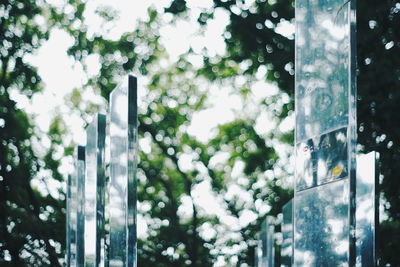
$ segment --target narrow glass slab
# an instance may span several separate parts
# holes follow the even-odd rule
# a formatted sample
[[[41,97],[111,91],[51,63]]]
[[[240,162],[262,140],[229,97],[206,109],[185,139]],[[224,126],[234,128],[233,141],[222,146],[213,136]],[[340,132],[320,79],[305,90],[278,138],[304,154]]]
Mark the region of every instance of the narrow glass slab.
[[[75,151],[75,174],[77,178],[77,195],[76,199],[77,207],[77,219],[76,242],[76,258],[77,266],[83,266],[84,262],[84,224],[85,220],[84,215],[85,192],[84,188],[85,184],[85,165],[86,167],[85,160],[85,147],[79,145]]]
[[[261,267],[262,259],[262,243],[261,236],[259,233],[259,239],[257,241],[257,247],[255,249],[255,262],[254,266],[257,267]]]
[[[76,237],[72,234],[73,228],[72,230],[73,227],[71,219],[72,212],[71,203],[72,198],[71,193],[71,180],[73,179],[70,174],[69,176],[68,174],[67,184],[66,201],[66,266],[75,266],[71,264],[73,264],[72,255],[73,253],[71,248],[73,243],[73,238]]]
[[[67,212],[66,223],[67,227],[66,236],[66,244],[67,266],[76,266],[77,248],[77,241],[76,243],[77,235],[77,226],[78,204],[77,196],[78,194],[77,189],[77,185],[79,174],[79,158],[75,150],[75,156],[74,160],[75,168],[74,172],[68,176],[67,193]]]
[[[328,267],[349,266],[348,260],[349,240],[349,179],[343,179],[296,193],[294,214],[295,218],[294,231],[294,266],[324,266]]]
[[[348,157],[347,134],[347,128],[344,127],[300,143],[296,146],[296,191],[302,190],[329,182],[347,177],[349,173],[348,168]]]
[[[292,265],[293,243],[293,226],[292,213],[293,211],[292,200],[290,200],[283,206],[282,211],[283,216],[282,227],[281,232],[282,230],[282,236],[283,238],[281,248],[281,267],[291,267]]]
[[[357,179],[356,202],[356,266],[369,267],[377,266],[376,257],[376,251],[375,247],[376,233],[377,226],[379,222],[378,214],[379,203],[377,198],[378,194],[376,187],[378,179],[378,173],[376,165],[377,159],[378,157],[376,152],[371,152],[367,154],[357,156]]]
[[[105,115],[98,114],[87,128],[86,163],[85,196],[85,238],[84,242],[85,246],[85,266],[104,266],[105,245],[104,224],[104,205],[105,199],[104,195],[105,185],[104,153],[105,147]]]
[[[356,119],[355,30],[355,0],[328,0],[324,1],[304,0],[296,0],[295,5],[296,20],[295,63],[295,97],[296,125],[295,129],[296,159],[296,169],[294,205],[294,261],[293,266],[355,266],[355,207],[356,179],[355,175]]]
[[[296,56],[295,62],[296,66],[295,86],[296,90],[295,98],[296,108],[296,138],[297,142],[303,141],[319,135],[332,129],[347,125],[349,120],[349,101],[350,53],[349,1],[343,0],[329,0],[323,1],[297,0],[295,9],[296,17],[296,46],[295,50]]]
[[[134,76],[129,76],[128,87],[122,86],[116,89],[111,93],[110,100],[110,114],[111,118],[110,123],[110,174],[109,197],[110,235],[110,246],[109,261],[111,266],[136,266],[136,168],[137,146],[136,142],[137,136],[137,80]]]
[[[260,236],[261,240],[262,251],[261,266],[264,267],[274,267],[274,257],[275,249],[274,244],[275,246],[274,239],[274,229],[273,218],[271,217],[267,217],[263,222],[262,224]]]

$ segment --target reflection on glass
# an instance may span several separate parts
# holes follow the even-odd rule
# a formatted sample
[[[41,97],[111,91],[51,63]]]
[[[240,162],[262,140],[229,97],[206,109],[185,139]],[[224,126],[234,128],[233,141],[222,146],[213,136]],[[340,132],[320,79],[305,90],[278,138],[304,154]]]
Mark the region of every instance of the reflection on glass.
[[[261,242],[261,251],[262,249],[261,266],[264,267],[273,267],[274,265],[274,250],[275,252],[274,243],[274,226],[272,217],[267,217],[263,222],[262,224],[260,236]]]
[[[324,1],[300,0],[296,3],[296,107],[296,141],[304,141],[332,129],[347,125],[349,109],[348,102],[350,61],[349,63],[350,43],[349,10],[345,0],[328,0]]]
[[[66,205],[66,265],[69,266],[75,266],[75,260],[74,262],[75,254],[74,248],[75,244],[74,225],[72,221],[73,211],[73,207],[72,209],[73,204],[71,202],[73,201],[72,194],[72,182],[71,180],[75,178],[70,175],[68,177],[67,184]]]
[[[378,216],[378,207],[377,198],[378,196],[375,185],[377,183],[378,175],[376,166],[377,156],[377,152],[371,152],[364,155],[359,155],[357,158],[357,178],[356,201],[356,266],[369,267],[377,266],[376,261],[375,238],[376,225],[379,223]]]
[[[255,262],[254,266],[257,267],[261,267],[262,259],[262,246],[261,235],[259,235],[259,238],[257,242],[257,247],[255,249]]]
[[[281,249],[281,267],[288,267],[292,266],[292,261],[293,239],[293,228],[292,211],[293,213],[292,204],[292,200],[289,201],[283,206],[282,211],[283,216],[282,229],[282,237],[283,237]]]
[[[105,183],[104,160],[105,138],[105,115],[98,114],[92,123],[87,127],[86,162],[85,197],[85,236],[84,240],[85,262],[85,266],[104,266],[105,239],[104,238],[104,191]]]
[[[296,190],[302,190],[329,182],[339,179],[347,177],[348,173],[347,128],[345,127],[313,138],[301,143],[297,144],[296,149]]]
[[[129,84],[128,88],[123,86],[116,89],[111,93],[110,114],[111,118],[110,125],[110,151],[111,155],[110,170],[109,204],[110,224],[110,246],[109,261],[111,266],[136,266],[136,160],[137,148],[136,144],[137,132],[137,81],[135,77],[129,76]]]
[[[321,186],[296,193],[294,215],[296,219],[294,227],[294,266],[330,266],[334,267],[341,266],[348,266],[349,230],[349,222],[348,217],[349,207],[348,203],[349,195],[349,191],[348,178]]]
[[[78,146],[75,152],[75,173],[77,180],[77,195],[76,199],[77,209],[77,219],[76,242],[76,258],[77,266],[83,266],[84,262],[84,209],[85,197],[84,193],[85,173],[85,147],[81,146]]]
[[[294,266],[353,266],[355,259],[354,227],[355,223],[355,145],[356,141],[355,74],[355,47],[354,43],[355,27],[354,0],[296,0],[295,4],[296,20],[295,98],[296,106],[296,179],[294,203]]]

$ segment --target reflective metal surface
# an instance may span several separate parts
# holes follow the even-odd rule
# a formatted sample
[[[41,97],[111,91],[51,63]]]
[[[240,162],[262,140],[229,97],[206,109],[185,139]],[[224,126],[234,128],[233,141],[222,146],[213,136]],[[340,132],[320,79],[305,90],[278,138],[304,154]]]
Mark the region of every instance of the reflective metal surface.
[[[378,201],[378,193],[375,185],[378,185],[378,173],[376,165],[377,159],[378,157],[376,152],[371,152],[364,155],[359,155],[357,158],[357,179],[356,202],[356,266],[368,267],[377,266],[376,259],[376,253],[375,244],[377,226],[379,222],[378,215],[379,202]]]
[[[123,86],[116,89],[111,93],[110,100],[110,114],[111,118],[110,125],[110,161],[109,213],[110,215],[110,247],[109,262],[110,266],[136,266],[136,167],[137,147],[136,143],[137,135],[137,81],[135,77],[129,75],[128,88]]]
[[[296,5],[295,82],[296,118],[296,156],[294,210],[294,266],[355,266],[355,171],[356,117],[355,44],[355,0],[296,0]]]
[[[105,139],[105,115],[98,114],[87,128],[86,163],[85,196],[85,235],[84,239],[85,261],[85,266],[104,266],[105,245],[104,232],[104,192],[105,182],[104,161]]]
[[[290,200],[283,206],[282,211],[283,216],[282,225],[282,230],[281,228],[282,234],[281,257],[281,267],[288,267],[292,266],[292,261],[293,239],[293,224],[292,215],[293,209],[292,200]]]
[[[273,218],[271,217],[267,217],[263,222],[262,224],[260,236],[261,242],[262,257],[261,258],[261,265],[259,266],[266,267],[274,267],[274,257],[275,249],[274,244],[275,246],[274,239],[274,227]]]
[[[76,242],[76,258],[77,266],[84,266],[84,220],[85,222],[84,213],[84,209],[85,197],[84,193],[85,179],[85,147],[79,145],[75,151],[75,173],[77,180],[77,195],[76,199],[77,207],[77,219]]]

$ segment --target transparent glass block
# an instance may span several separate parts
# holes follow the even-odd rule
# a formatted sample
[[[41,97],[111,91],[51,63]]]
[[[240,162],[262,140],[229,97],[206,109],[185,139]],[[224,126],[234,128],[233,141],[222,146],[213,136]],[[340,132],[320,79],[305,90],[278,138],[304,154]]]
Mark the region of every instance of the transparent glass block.
[[[343,179],[327,184],[302,191],[297,193],[294,202],[295,207],[294,212],[295,221],[294,222],[294,266],[321,266],[328,267],[349,266],[348,260],[349,242],[349,183],[349,179]]]
[[[350,42],[349,3],[343,0],[328,0],[324,1],[298,0],[296,4],[296,44],[295,48],[296,58],[295,94],[296,106],[296,139],[298,143],[336,128],[347,125],[349,120],[349,105],[350,57]]]
[[[293,224],[292,215],[293,209],[292,200],[290,200],[283,206],[282,211],[283,216],[282,227],[281,232],[282,230],[282,236],[283,238],[281,248],[281,267],[291,267],[292,265],[293,237]]]
[[[259,235],[259,238],[257,242],[257,246],[255,250],[255,262],[254,266],[257,267],[261,267],[262,259],[262,244],[261,235]]]
[[[261,266],[264,267],[274,267],[274,257],[275,249],[274,244],[275,246],[274,239],[274,226],[273,219],[272,217],[268,217],[263,221],[260,235],[262,252],[261,255],[262,255],[261,260]]]
[[[109,262],[111,266],[136,266],[136,186],[137,130],[137,81],[135,77],[129,75],[128,87],[121,86],[112,92],[110,98],[110,170],[109,203],[108,207],[110,219],[110,241]]]
[[[295,129],[296,159],[294,209],[294,266],[353,266],[355,262],[355,179],[356,115],[355,36],[355,1],[351,0],[296,0],[295,5],[296,20],[295,63],[295,81],[296,125]]]
[[[66,266],[74,266],[74,253],[73,249],[75,236],[74,233],[74,226],[72,222],[73,211],[72,204],[72,200],[73,202],[71,190],[72,192],[72,182],[71,180],[75,178],[71,176],[73,175],[69,175],[68,178],[67,182],[66,203]]]
[[[104,221],[105,187],[105,167],[104,163],[105,143],[105,135],[106,121],[104,115],[98,114],[87,128],[87,138],[86,153],[85,157],[86,161],[85,192],[85,223],[84,227],[85,235],[84,240],[85,266],[104,266],[105,248]]]
[[[75,173],[77,180],[77,195],[76,199],[77,207],[77,219],[76,242],[76,258],[77,266],[83,266],[84,262],[84,220],[85,222],[84,213],[85,193],[84,189],[85,183],[85,165],[86,167],[85,160],[85,147],[79,145],[75,151]]]
[[[377,266],[376,257],[376,231],[378,223],[379,223],[378,212],[379,205],[378,194],[376,187],[378,183],[378,173],[376,165],[378,156],[376,152],[371,152],[367,154],[357,156],[357,179],[356,202],[356,266],[364,267]]]

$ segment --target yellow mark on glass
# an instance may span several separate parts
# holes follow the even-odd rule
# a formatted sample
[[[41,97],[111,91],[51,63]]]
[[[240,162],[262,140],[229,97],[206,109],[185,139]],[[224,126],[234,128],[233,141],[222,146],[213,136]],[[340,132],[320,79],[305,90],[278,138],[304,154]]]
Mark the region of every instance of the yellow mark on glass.
[[[332,169],[332,172],[334,176],[339,176],[342,172],[344,168],[342,167],[344,166],[339,165],[335,167]]]

